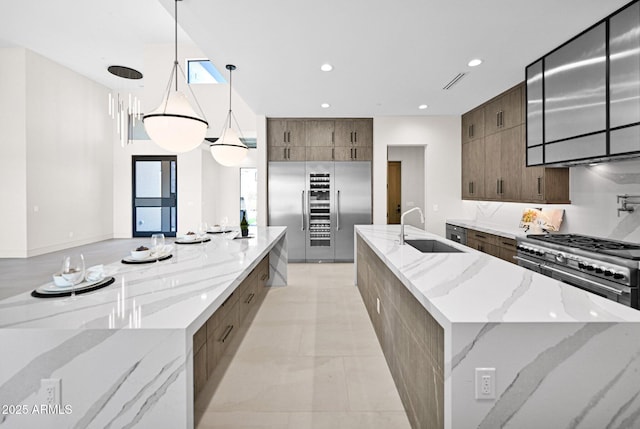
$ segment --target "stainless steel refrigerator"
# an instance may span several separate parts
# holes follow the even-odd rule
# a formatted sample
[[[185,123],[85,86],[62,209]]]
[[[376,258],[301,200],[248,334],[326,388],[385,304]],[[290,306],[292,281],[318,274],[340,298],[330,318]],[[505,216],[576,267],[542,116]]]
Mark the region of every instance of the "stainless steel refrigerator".
[[[354,224],[371,224],[371,192],[371,162],[358,162],[270,162],[268,178],[269,198],[269,225],[287,226],[287,237],[289,258],[289,262],[313,262],[354,261]]]

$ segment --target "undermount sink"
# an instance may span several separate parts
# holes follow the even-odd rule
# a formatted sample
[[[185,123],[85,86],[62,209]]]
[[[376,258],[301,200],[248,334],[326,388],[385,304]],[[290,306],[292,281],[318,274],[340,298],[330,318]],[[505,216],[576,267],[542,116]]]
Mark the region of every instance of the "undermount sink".
[[[441,242],[436,240],[422,239],[410,239],[405,241],[405,243],[410,245],[419,251],[423,253],[463,253],[462,251],[454,247],[445,244]]]

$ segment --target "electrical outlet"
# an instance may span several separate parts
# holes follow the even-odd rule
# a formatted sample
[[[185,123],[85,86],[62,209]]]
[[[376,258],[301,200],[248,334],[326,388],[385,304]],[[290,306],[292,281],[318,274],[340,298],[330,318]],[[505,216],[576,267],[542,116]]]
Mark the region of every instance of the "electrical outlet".
[[[496,372],[495,368],[475,368],[475,399],[495,399],[496,395]]]
[[[376,298],[376,305],[377,313],[380,314],[380,299],[378,298]]]
[[[61,379],[41,379],[41,387],[44,393],[43,399],[43,403],[47,405],[61,405]]]

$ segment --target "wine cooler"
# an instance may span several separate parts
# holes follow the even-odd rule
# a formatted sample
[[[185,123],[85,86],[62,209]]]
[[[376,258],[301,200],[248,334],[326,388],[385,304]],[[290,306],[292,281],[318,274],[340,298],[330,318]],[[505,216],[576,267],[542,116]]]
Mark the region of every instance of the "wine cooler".
[[[307,187],[308,191],[307,202],[307,225],[308,231],[306,239],[306,260],[311,262],[315,261],[334,260],[334,237],[332,228],[333,220],[333,206],[334,202],[332,198],[334,167],[333,163],[307,163],[306,167]]]

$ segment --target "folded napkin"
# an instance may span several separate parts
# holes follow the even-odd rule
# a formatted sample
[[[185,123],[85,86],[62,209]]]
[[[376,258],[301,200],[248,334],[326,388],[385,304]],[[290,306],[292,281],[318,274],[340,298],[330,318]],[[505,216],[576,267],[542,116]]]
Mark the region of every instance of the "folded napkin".
[[[101,263],[100,265],[96,265],[88,268],[87,269],[85,273],[85,279],[88,281],[97,281],[102,280],[105,276],[104,267]]]

